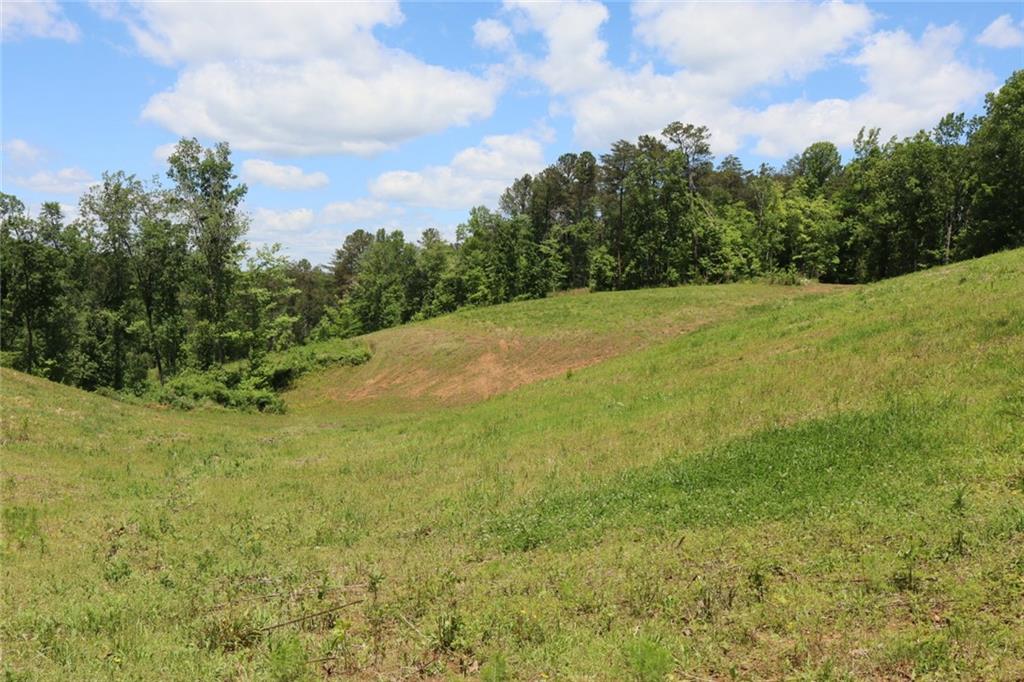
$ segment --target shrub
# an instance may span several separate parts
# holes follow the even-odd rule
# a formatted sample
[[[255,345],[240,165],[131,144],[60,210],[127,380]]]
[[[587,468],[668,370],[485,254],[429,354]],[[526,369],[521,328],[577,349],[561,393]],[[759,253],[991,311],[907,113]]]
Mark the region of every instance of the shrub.
[[[792,266],[784,270],[774,270],[769,272],[765,275],[765,279],[771,284],[789,286],[798,286],[803,284],[804,280],[800,273]]]
[[[157,401],[179,409],[191,409],[204,404],[213,404],[232,409],[279,413],[284,411],[284,402],[277,393],[290,387],[298,377],[314,369],[335,364],[357,365],[369,360],[370,352],[366,346],[349,343],[339,345],[336,341],[297,347],[265,356],[259,364],[242,362],[203,371],[187,370],[170,379],[162,386],[155,389],[153,396]]]
[[[257,366],[250,369],[250,379],[256,387],[280,391],[290,387],[297,378],[309,371],[326,366],[339,364],[348,365],[357,365],[367,361],[370,356],[369,349],[362,345],[321,343],[308,346],[301,346],[268,356]]]
[[[282,412],[284,407],[282,400],[271,390],[254,386],[248,380],[239,382],[232,388],[233,379],[230,372],[220,369],[214,369],[206,372],[189,370],[171,379],[158,389],[157,396],[158,401],[179,409],[191,409],[205,403],[213,403],[227,408],[273,412]]]

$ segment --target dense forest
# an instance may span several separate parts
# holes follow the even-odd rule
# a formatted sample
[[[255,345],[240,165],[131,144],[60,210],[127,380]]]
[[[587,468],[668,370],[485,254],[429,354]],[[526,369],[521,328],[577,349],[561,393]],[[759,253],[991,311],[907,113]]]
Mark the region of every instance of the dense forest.
[[[169,159],[166,187],[122,172],[109,173],[81,199],[79,219],[66,221],[57,203],[46,203],[34,218],[14,195],[0,194],[0,346],[4,365],[84,388],[139,392],[184,372],[208,370],[241,359],[256,367],[267,354],[313,340],[350,336],[459,309],[543,296],[553,291],[583,287],[603,290],[728,281],[758,276],[854,283],[874,280],[1024,245],[1024,71],[1015,72],[997,93],[988,94],[983,116],[947,115],[932,129],[901,140],[882,140],[877,129],[863,129],[853,143],[853,157],[845,165],[833,143],[817,142],[779,168],[746,169],[734,155],[714,162],[708,128],[672,122],[657,136],[614,142],[607,154],[567,153],[541,172],[516,179],[501,197],[497,211],[475,207],[451,244],[432,228],[411,244],[401,231],[355,231],[344,240],[329,268],[287,259],[274,247],[249,252],[244,240],[248,219],[242,207],[247,188],[236,181],[227,143],[206,149],[195,140],[183,139]]]

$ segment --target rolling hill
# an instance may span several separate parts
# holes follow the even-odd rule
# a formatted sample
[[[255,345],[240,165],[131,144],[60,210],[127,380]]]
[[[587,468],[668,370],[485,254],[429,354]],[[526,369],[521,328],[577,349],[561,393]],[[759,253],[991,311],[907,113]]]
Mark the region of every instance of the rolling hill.
[[[288,413],[268,416],[210,409],[183,412],[124,403],[2,370],[3,476],[3,666],[10,679],[312,679],[481,678],[488,679],[1019,679],[1024,676],[1024,251],[1018,250],[860,287],[741,284],[563,296],[463,312],[370,335],[371,361],[306,376],[285,397]]]

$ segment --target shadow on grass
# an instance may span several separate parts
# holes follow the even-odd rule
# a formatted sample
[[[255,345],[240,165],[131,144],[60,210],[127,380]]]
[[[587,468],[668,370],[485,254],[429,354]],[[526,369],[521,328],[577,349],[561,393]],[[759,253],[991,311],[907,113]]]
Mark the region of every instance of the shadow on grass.
[[[731,526],[811,516],[825,517],[860,507],[874,508],[910,502],[925,493],[946,461],[942,455],[950,448],[944,427],[949,407],[921,402],[899,402],[871,412],[835,415],[789,426],[774,427],[694,456],[672,458],[655,466],[625,472],[608,481],[574,489],[549,489],[516,509],[498,514],[485,523],[482,533],[506,551],[526,551],[545,545],[569,547],[590,544],[606,529],[629,526],[666,527]]]

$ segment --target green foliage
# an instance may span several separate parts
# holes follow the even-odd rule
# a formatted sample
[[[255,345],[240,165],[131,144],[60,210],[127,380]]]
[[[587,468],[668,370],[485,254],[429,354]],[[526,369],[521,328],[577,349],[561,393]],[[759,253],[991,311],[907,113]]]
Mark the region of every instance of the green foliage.
[[[452,651],[456,648],[461,631],[463,627],[463,621],[459,614],[453,610],[446,610],[437,616],[435,630],[433,640],[433,645],[436,650],[442,652]]]
[[[361,259],[373,244],[375,240],[374,235],[362,229],[357,229],[346,237],[341,248],[336,250],[331,266],[337,296],[342,297],[349,292],[353,285],[360,268]]]
[[[297,682],[311,677],[310,672],[306,663],[307,655],[300,639],[294,633],[286,633],[274,637],[269,641],[266,659],[266,670],[268,678],[274,682]]]
[[[925,428],[932,421],[941,421],[942,410],[925,406],[893,406],[883,411],[866,414],[852,414],[809,422],[796,427],[772,429],[675,462],[665,462],[653,470],[632,469],[618,480],[599,487],[542,496],[529,505],[492,519],[484,528],[484,535],[495,538],[503,548],[528,551],[554,541],[570,545],[587,541],[587,535],[610,525],[629,523],[708,526],[781,520],[810,513],[820,505],[830,503],[836,490],[859,504],[891,504],[898,501],[886,494],[886,482],[873,474],[878,471],[903,471],[905,467],[926,468],[930,463],[917,457],[925,443],[933,441]]]
[[[257,365],[252,366],[249,371],[249,375],[255,386],[280,391],[287,389],[302,375],[311,371],[334,365],[356,366],[369,360],[371,354],[369,348],[362,343],[329,341],[294,347],[284,351],[269,354]]]
[[[499,653],[490,658],[480,669],[480,678],[482,682],[507,682],[512,679],[505,657]]]
[[[230,332],[228,320],[245,245],[241,240],[247,228],[247,219],[239,208],[248,190],[244,184],[232,184],[236,178],[227,142],[222,142],[210,149],[204,149],[195,138],[181,140],[169,158],[168,178],[175,184],[169,198],[171,208],[183,215],[191,249],[189,262],[192,279],[189,294],[195,319],[208,324],[210,345],[194,347],[204,352],[192,359],[200,369],[223,362],[230,357],[224,343]]]
[[[607,291],[614,287],[616,277],[615,272],[616,261],[604,246],[601,246],[591,252],[588,279],[588,286],[593,291]]]
[[[673,660],[670,652],[655,640],[645,637],[639,637],[629,640],[624,648],[625,657],[631,678],[641,682],[660,682],[666,679],[674,666]]]
[[[252,409],[271,412],[281,412],[284,408],[284,402],[270,389],[257,387],[250,381],[245,381],[236,370],[217,368],[204,371],[187,370],[174,377],[157,389],[155,397],[158,401],[179,409],[192,409],[203,404],[210,403],[234,409]]]
[[[362,324],[350,305],[346,303],[335,307],[330,307],[325,310],[323,315],[309,334],[309,339],[315,342],[333,339],[345,339],[362,334]]]
[[[9,548],[25,549],[35,544],[39,550],[45,549],[45,539],[39,524],[39,511],[36,507],[28,506],[5,506],[2,511],[2,522],[4,545]]]
[[[171,160],[172,191],[121,172],[107,174],[81,198],[81,218],[67,225],[58,204],[45,203],[36,218],[29,217],[19,199],[1,195],[0,269],[0,348],[12,367],[91,390],[102,388],[138,394],[147,392],[152,369],[159,384],[188,369],[204,371],[244,357],[258,363],[261,355],[306,341],[331,301],[328,275],[304,261],[294,263],[281,256],[277,246],[259,250],[243,265],[245,217],[240,208],[245,186],[233,185],[233,168],[226,144],[206,151],[193,140],[182,140]],[[202,392],[192,377],[167,392],[180,398]],[[257,397],[232,402],[262,401]]]
[[[371,354],[365,345],[329,341],[298,347],[262,356],[259,362],[243,362],[223,367],[217,367],[204,371],[186,370],[160,386],[152,388],[152,397],[158,401],[180,409],[191,409],[205,403],[210,403],[229,408],[279,413],[284,411],[284,403],[278,393],[287,389],[302,375],[313,370],[333,365],[357,365],[367,361]]]
[[[783,270],[777,270],[769,272],[763,278],[771,284],[790,286],[798,286],[804,283],[804,280],[795,267],[791,266]]]
[[[359,261],[359,274],[347,299],[362,328],[366,332],[397,325],[410,319],[414,311],[414,299],[411,295],[410,288],[415,268],[416,252],[412,245],[406,243],[402,232],[396,231],[389,234],[382,229],[377,234],[374,242],[366,251]]]
[[[965,255],[975,256],[1024,245],[1024,201],[1021,196],[1021,187],[1024,176],[1024,70],[1018,70],[1011,75],[998,91],[986,96],[986,115],[974,123],[977,129],[970,137],[969,149],[974,161],[969,168],[977,175],[977,191],[969,198],[971,219],[959,237]]]

